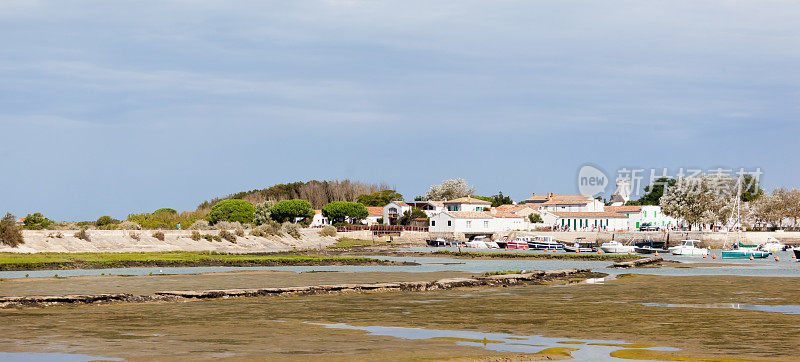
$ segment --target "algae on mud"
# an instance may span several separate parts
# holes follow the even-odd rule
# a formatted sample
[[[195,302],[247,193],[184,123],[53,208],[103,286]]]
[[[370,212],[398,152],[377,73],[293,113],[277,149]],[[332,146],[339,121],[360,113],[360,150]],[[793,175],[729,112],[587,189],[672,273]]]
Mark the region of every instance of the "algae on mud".
[[[40,253],[30,254],[8,253],[0,253],[0,270],[6,271],[13,270],[86,269],[116,268],[125,267],[181,267],[204,266],[282,266],[305,265],[398,265],[402,263],[363,257],[341,256],[328,256],[308,254],[288,254],[284,253],[266,254],[228,254],[212,252],[198,252],[174,251],[172,252],[140,252],[118,253]]]
[[[326,359],[361,359],[392,358],[401,360],[457,357],[474,358],[497,355],[444,340],[410,340],[368,335],[354,331],[330,330],[307,325],[303,322],[476,331],[569,338],[626,341],[627,350],[639,345],[677,347],[683,351],[654,351],[650,356],[694,360],[707,359],[792,360],[796,358],[796,346],[800,344],[800,316],[747,310],[719,310],[679,308],[660,313],[639,303],[707,303],[726,302],[787,304],[800,299],[796,278],[772,278],[721,276],[681,277],[634,275],[600,284],[574,284],[558,287],[536,286],[374,294],[324,295],[275,298],[239,298],[207,300],[182,303],[117,304],[0,311],[6,334],[0,341],[0,350],[53,350],[67,346],[71,352],[129,358],[213,358],[218,355],[236,358],[306,358],[324,355]],[[434,304],[417,302],[431,299],[440,300]]]

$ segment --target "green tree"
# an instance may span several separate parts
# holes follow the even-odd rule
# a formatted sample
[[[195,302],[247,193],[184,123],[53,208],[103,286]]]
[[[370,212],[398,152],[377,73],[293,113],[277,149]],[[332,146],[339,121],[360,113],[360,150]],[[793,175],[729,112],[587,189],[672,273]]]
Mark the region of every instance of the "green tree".
[[[532,213],[528,215],[529,221],[532,223],[542,223],[543,221],[540,214],[536,213]]]
[[[24,239],[21,232],[19,228],[16,224],[16,217],[8,212],[0,221],[0,243],[8,246],[15,247],[19,245],[24,243]]]
[[[224,200],[217,203],[206,216],[207,220],[212,224],[222,221],[246,223],[252,223],[254,215],[255,207],[250,203],[243,200],[232,199],[230,200]]]
[[[284,200],[279,202],[272,206],[270,210],[271,218],[276,221],[281,222],[287,221],[294,222],[298,217],[307,218],[312,218],[314,215],[314,211],[310,203],[306,200],[294,199],[292,200]]]
[[[177,210],[170,208],[162,208],[153,212],[154,214],[163,213],[176,214],[178,213]]]
[[[747,174],[742,176],[742,186],[741,201],[746,202],[750,202],[754,201],[758,199],[764,195],[764,190],[760,187],[760,183],[758,179],[755,179],[751,174]]]
[[[401,217],[397,220],[398,225],[410,225],[412,220],[415,219],[422,218],[427,220],[428,218],[427,214],[421,210],[413,207],[410,211],[406,210]]]
[[[116,220],[109,216],[102,216],[96,220],[96,226],[101,228],[118,223],[119,223],[119,220]]]
[[[362,204],[366,206],[370,206],[374,207],[379,206],[384,206],[392,201],[403,200],[403,195],[399,193],[394,190],[383,190],[370,194],[366,194],[358,196],[357,202]]]
[[[270,211],[272,207],[275,203],[271,201],[266,201],[255,205],[254,220],[255,225],[262,225],[266,223],[271,220],[271,211]]]
[[[365,218],[369,215],[368,211],[363,204],[343,201],[335,201],[337,202],[332,202],[326,205],[322,208],[322,215],[330,219],[332,222],[337,223],[345,222],[346,218],[349,217],[353,223]]]
[[[23,224],[25,229],[33,230],[37,230],[46,229],[53,225],[53,221],[49,220],[48,218],[44,217],[42,213],[37,212],[32,214],[28,214],[25,218]]]
[[[662,177],[655,180],[652,184],[647,186],[644,188],[645,194],[635,202],[630,202],[625,204],[632,205],[659,205],[661,197],[664,195],[665,185],[669,188],[675,186],[677,181],[666,177]]]
[[[497,195],[492,195],[491,200],[487,200],[492,202],[492,207],[497,207],[503,205],[509,204],[513,204],[513,200],[508,196],[503,195],[502,191],[499,191]]]

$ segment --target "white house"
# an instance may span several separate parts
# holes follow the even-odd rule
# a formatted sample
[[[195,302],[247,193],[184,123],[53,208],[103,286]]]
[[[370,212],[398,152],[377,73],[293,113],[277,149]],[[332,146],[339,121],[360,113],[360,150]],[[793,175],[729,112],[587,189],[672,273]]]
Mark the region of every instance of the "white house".
[[[458,198],[453,200],[443,201],[444,207],[447,211],[484,211],[485,208],[491,208],[491,202],[479,199],[469,196],[466,197]]]
[[[546,210],[542,212],[542,217],[545,225],[566,230],[581,231],[595,231],[599,230],[610,231],[628,231],[628,216],[617,212],[609,211],[575,212],[554,212]]]
[[[413,208],[423,210],[429,218],[436,214],[441,213],[444,209],[444,204],[440,201],[392,201],[383,207],[382,211],[383,223],[389,225],[394,225],[397,223],[397,219],[402,216],[404,212],[409,211]]]
[[[314,210],[315,213],[309,226],[311,227],[315,227],[327,225],[331,225],[330,221],[327,217],[323,216],[321,210]]]
[[[541,204],[544,209],[551,212],[600,212],[604,211],[604,204],[599,200],[597,200],[587,195],[554,195],[547,201]]]
[[[509,213],[498,211],[493,212],[479,211],[444,211],[430,218],[429,231],[432,233],[442,233],[463,234],[467,237],[478,234],[490,234],[504,231],[525,229],[526,225],[523,217]]]
[[[629,206],[607,207],[614,211],[628,216],[629,220],[629,228],[633,230],[638,230],[642,224],[647,223],[662,229],[666,229],[675,227],[681,224],[677,219],[668,216],[663,213],[660,206],[656,205],[644,205],[640,206]]]
[[[368,211],[368,216],[361,222],[370,225],[374,225],[380,222],[377,220],[384,218],[384,208],[380,207],[366,207]]]

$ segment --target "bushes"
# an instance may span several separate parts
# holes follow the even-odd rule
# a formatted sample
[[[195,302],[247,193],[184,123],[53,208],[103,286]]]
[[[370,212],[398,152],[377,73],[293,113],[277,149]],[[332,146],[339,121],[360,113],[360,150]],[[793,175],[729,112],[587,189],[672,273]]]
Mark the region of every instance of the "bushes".
[[[270,209],[271,217],[274,221],[283,222],[287,221],[294,222],[298,218],[313,218],[314,214],[314,210],[312,208],[310,203],[305,200],[296,199],[292,200],[286,200],[278,202]]]
[[[139,233],[131,232],[130,231],[129,235],[131,238],[131,239],[139,241],[141,240],[141,237]]]
[[[52,226],[54,222],[44,217],[41,213],[37,212],[32,214],[28,214],[25,218],[23,222],[24,228],[30,230],[38,230],[47,229]]]
[[[177,214],[167,212],[135,214],[132,214],[128,216],[127,220],[138,224],[145,229],[175,229],[179,223],[183,226],[187,225],[191,225],[198,220],[204,219],[206,214],[202,212],[196,211],[194,212],[184,212]]]
[[[164,241],[165,239],[165,234],[162,232],[160,231],[156,231],[152,233],[152,236],[157,239],[161,241]]]
[[[137,230],[142,229],[140,225],[134,222],[129,221],[125,221],[121,223],[120,223],[117,228],[121,230]]]
[[[255,225],[261,225],[271,220],[271,209],[273,205],[274,207],[274,202],[266,201],[255,205],[254,219],[253,221]]]
[[[222,201],[213,206],[210,212],[206,215],[206,219],[212,224],[215,224],[221,221],[237,222],[244,223],[252,223],[254,217],[255,207],[249,202],[242,200],[231,199]]]
[[[190,238],[193,239],[191,240],[198,241],[204,237],[196,230],[195,230],[191,232]]]
[[[275,221],[270,220],[265,223],[251,230],[250,234],[257,237],[265,237],[277,235],[281,235],[280,234],[281,225]]]
[[[298,228],[297,225],[290,223],[287,222],[282,225],[282,230],[284,233],[293,237],[298,240],[301,236]]]
[[[188,229],[193,230],[210,230],[211,228],[208,221],[204,220],[197,220],[188,227]]]
[[[329,225],[323,228],[323,229],[318,232],[319,236],[329,236],[331,237],[336,236],[337,232],[337,228]]]
[[[235,229],[235,230],[234,234],[238,237],[244,237],[245,233],[244,234],[244,229],[240,227],[240,228]]]
[[[235,243],[236,239],[236,235],[233,234],[226,230],[221,230],[218,236],[219,238],[223,239],[232,243]]]
[[[359,203],[340,201],[332,202],[326,205],[322,209],[322,214],[333,222],[343,222],[348,218],[354,222],[365,218],[369,215],[368,211],[364,205]]]
[[[114,219],[109,216],[100,216],[95,223],[96,226],[101,229],[113,229],[115,224],[119,224],[120,222],[121,221],[117,220]]]
[[[162,208],[153,212],[153,214],[165,213],[170,214],[178,214],[178,213],[175,209],[169,208]]]
[[[19,228],[16,224],[16,217],[8,212],[0,221],[0,243],[8,246],[15,247],[19,245],[25,243],[21,232]]]
[[[74,234],[74,237],[83,240],[90,242],[91,240],[89,233],[87,232],[88,228],[89,227],[83,226],[79,231]]]

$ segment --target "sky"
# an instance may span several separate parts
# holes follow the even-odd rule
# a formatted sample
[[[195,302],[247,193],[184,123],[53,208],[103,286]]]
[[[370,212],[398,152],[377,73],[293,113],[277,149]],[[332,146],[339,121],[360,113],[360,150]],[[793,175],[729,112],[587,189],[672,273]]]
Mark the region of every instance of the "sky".
[[[800,2],[763,0],[619,1],[567,0],[352,1],[125,1],[20,0],[0,2],[0,190],[0,209],[19,216],[38,211],[55,220],[93,220],[105,214],[119,218],[164,207],[192,210],[205,199],[296,180],[351,179],[392,185],[408,198],[423,194],[429,186],[450,178],[464,178],[485,196],[501,191],[519,202],[534,193],[576,193],[578,168],[589,163],[613,176],[621,169],[644,169],[645,184],[651,168],[673,175],[680,169],[761,169],[763,188],[800,187]]]

